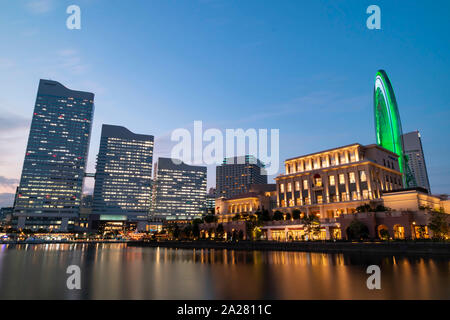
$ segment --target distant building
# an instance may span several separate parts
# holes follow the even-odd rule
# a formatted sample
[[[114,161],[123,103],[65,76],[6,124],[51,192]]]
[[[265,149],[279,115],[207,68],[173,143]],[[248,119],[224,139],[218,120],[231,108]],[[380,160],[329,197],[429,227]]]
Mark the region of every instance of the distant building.
[[[358,143],[337,148],[331,149],[286,160],[285,165],[285,173],[281,174],[275,178],[278,192],[278,211],[289,212],[296,209],[306,214],[312,213],[324,218],[335,218],[342,214],[355,212],[357,207],[373,200],[381,199],[383,192],[403,189],[402,175],[399,170],[398,155],[377,145],[362,146]]]
[[[425,159],[421,140],[421,136],[418,130],[410,133],[403,134],[404,153],[407,156],[409,169],[415,179],[414,187],[421,187],[427,189],[430,194],[431,190],[428,177]]]
[[[222,197],[229,198],[248,192],[251,184],[267,184],[267,176],[264,171],[264,167],[263,163],[254,157],[246,155],[248,156],[242,156],[224,159],[222,165],[216,167],[216,197]]]
[[[4,207],[0,208],[0,225],[3,225],[8,222],[11,221],[13,213],[13,207]]]
[[[215,213],[216,195],[216,189],[212,187],[211,187],[206,195],[206,214],[213,214]]]
[[[78,219],[75,223],[75,226],[81,228],[88,228],[88,221],[92,214],[93,204],[93,195],[89,194],[83,194],[81,199],[80,214]]]
[[[94,107],[94,93],[70,90],[56,81],[46,80],[40,80],[20,182],[16,196],[14,214],[17,218],[17,224],[18,228],[67,230],[73,226],[74,220],[78,217],[91,132]]]
[[[153,202],[153,215],[158,218],[162,218],[168,220],[191,220],[201,216],[205,213],[206,207],[206,198],[207,168],[202,166],[193,166],[183,163],[175,164],[171,158],[159,158],[158,162],[155,166]]]
[[[93,199],[93,215],[92,220],[107,221],[130,221],[147,220],[150,211],[152,184],[152,169],[154,136],[148,135],[136,134],[121,126],[103,125],[102,129],[99,153],[97,161]]]
[[[214,214],[215,210],[216,200],[215,194],[211,194],[210,193],[206,194],[206,214]]]

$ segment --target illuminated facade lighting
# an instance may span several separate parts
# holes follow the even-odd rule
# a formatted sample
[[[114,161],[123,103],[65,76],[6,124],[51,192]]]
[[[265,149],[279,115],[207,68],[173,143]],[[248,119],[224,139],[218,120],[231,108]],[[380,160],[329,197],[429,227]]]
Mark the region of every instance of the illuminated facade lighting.
[[[297,209],[306,214],[312,213],[324,218],[335,218],[344,213],[351,213],[356,212],[356,208],[371,201],[381,199],[383,193],[403,189],[402,175],[399,169],[398,154],[374,144],[365,146],[354,144],[289,159],[285,161],[285,173],[280,175],[275,178],[277,185],[277,210],[288,212]]]

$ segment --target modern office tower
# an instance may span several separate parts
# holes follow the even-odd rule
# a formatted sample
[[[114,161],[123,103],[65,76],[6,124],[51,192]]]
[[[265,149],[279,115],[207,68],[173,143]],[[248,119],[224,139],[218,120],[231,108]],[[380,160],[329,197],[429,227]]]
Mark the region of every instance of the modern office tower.
[[[17,227],[35,229],[43,228],[50,229],[67,230],[78,216],[91,132],[94,107],[94,93],[70,90],[56,81],[46,80],[40,80],[27,146],[21,178],[16,199],[14,213],[17,218]]]
[[[130,221],[147,220],[150,211],[152,184],[152,169],[154,137],[149,135],[136,134],[121,126],[103,125],[102,129],[99,152],[97,160],[94,191],[93,208],[93,220],[102,221]]]
[[[250,185],[255,184],[267,184],[267,176],[264,172],[264,166],[262,162],[254,157],[249,155],[243,156],[229,158],[225,158],[222,165],[216,167],[216,196],[228,198],[236,196],[248,192]]]
[[[159,218],[163,218],[167,220],[191,220],[200,217],[205,213],[206,205],[206,196],[207,168],[200,166],[192,166],[169,158],[159,158],[158,162],[155,166],[154,187],[154,198],[153,215]],[[178,165],[173,161],[177,161]]]
[[[418,130],[410,133],[403,134],[403,138],[404,150],[406,156],[407,156],[409,168],[415,179],[415,186],[421,187],[427,189],[430,194],[431,192],[427,171],[424,154],[421,140],[421,136]]]

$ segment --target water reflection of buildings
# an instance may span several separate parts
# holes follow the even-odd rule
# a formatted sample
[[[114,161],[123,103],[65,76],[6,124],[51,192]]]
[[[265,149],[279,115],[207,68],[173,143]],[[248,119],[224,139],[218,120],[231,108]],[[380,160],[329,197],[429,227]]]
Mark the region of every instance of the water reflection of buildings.
[[[0,280],[2,287],[0,298],[17,299],[21,298],[76,299],[285,299],[441,299],[449,297],[448,278],[449,262],[447,258],[338,254],[283,252],[215,250],[186,250],[163,248],[127,248],[126,244],[100,244],[87,244],[6,245],[0,253]],[[62,284],[67,280],[66,267],[72,264],[79,265],[82,271],[82,290],[78,293],[69,293]],[[367,279],[366,266],[377,263],[383,271],[382,290],[375,292],[368,290],[365,284]]]

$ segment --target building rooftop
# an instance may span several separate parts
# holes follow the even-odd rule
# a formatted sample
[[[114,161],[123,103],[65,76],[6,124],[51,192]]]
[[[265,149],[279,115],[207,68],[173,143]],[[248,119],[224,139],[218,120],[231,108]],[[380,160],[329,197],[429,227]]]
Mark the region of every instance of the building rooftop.
[[[358,146],[365,149],[374,148],[376,148],[388,153],[392,155],[393,156],[398,157],[398,155],[376,144],[372,144],[364,146],[359,143],[354,143],[352,144],[346,145],[334,148],[328,149],[321,151],[308,154],[290,158],[284,161],[286,162],[303,158],[309,158],[307,157],[317,156],[321,154],[324,154],[343,149],[347,149],[352,147],[356,147]]]

